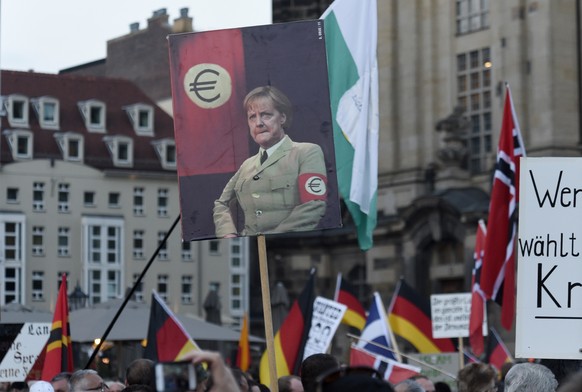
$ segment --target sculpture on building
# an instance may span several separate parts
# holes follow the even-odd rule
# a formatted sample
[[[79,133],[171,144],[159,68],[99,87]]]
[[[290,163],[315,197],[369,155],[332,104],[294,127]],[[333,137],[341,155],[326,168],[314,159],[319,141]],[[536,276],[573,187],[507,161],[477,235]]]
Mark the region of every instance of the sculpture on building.
[[[465,108],[457,106],[450,115],[438,121],[436,125],[436,132],[443,132],[442,141],[442,147],[436,152],[440,162],[445,167],[458,167],[463,169],[467,168],[468,149],[467,148],[467,137],[470,124],[470,119],[464,115]]]

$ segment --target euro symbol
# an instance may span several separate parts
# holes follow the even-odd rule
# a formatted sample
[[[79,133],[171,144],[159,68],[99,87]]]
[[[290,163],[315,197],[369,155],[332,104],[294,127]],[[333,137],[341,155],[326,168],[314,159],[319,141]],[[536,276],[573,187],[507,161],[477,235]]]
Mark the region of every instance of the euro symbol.
[[[202,96],[200,93],[202,91],[214,90],[218,80],[202,81],[199,80],[202,76],[209,73],[219,77],[219,72],[211,69],[204,69],[198,73],[194,79],[194,82],[190,83],[190,91],[195,93],[198,98],[203,101],[209,103],[213,102],[220,98],[220,93],[208,98]]]
[[[313,194],[319,194],[322,192],[321,185],[321,181],[323,181],[319,178],[315,177],[311,179],[307,185]]]

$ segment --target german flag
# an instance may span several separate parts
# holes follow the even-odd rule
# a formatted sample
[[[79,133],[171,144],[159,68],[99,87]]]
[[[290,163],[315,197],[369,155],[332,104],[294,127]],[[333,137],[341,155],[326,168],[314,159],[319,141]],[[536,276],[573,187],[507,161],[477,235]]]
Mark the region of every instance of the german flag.
[[[489,331],[488,342],[486,354],[486,358],[485,362],[493,366],[499,371],[500,371],[503,364],[507,362],[513,362],[512,356],[507,348],[499,336],[496,330],[490,327]]]
[[[274,337],[277,377],[293,374],[298,375],[303,358],[305,343],[307,339],[311,323],[315,293],[314,287],[315,283],[315,270],[313,268],[308,281],[299,296],[294,302],[289,313],[283,322],[279,330]],[[270,385],[269,363],[266,350],[262,356],[260,363],[260,382],[266,385]]]
[[[74,367],[73,364],[73,357],[69,323],[69,319],[66,274],[63,274],[59,291],[56,303],[51,332],[44,351],[44,360],[41,378],[42,380],[49,381],[57,374],[64,371],[72,372]]]
[[[364,327],[366,322],[366,317],[365,310],[361,303],[357,298],[355,288],[347,281],[342,278],[342,274],[338,273],[334,300],[347,306],[347,309],[342,320],[342,323],[355,327],[361,331]]]
[[[238,346],[236,361],[236,366],[246,373],[250,365],[251,360],[249,342],[248,313],[245,313],[241,330]]]
[[[160,362],[165,362],[178,361],[186,354],[193,350],[200,350],[197,345],[187,332],[180,322],[171,311],[160,296],[154,291],[152,294],[152,298],[149,323],[147,338],[147,344],[144,355],[145,358]]]
[[[456,352],[456,346],[451,339],[432,339],[432,329],[430,303],[428,299],[424,299],[411,287],[401,278],[398,284],[393,297],[389,312],[389,323],[394,333],[411,343],[420,353]]]

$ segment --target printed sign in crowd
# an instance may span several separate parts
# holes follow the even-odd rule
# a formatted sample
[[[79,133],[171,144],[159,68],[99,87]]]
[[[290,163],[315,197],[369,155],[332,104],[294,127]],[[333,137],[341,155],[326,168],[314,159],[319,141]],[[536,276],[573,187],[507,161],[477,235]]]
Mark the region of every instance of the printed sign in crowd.
[[[16,324],[0,324],[0,381],[5,382],[23,381],[35,363],[49,337],[51,329],[51,323],[20,323]]]

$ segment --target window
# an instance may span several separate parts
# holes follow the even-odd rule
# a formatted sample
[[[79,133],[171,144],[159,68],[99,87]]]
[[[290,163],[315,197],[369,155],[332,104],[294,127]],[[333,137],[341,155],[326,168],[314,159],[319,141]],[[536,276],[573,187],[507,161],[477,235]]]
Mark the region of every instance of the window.
[[[123,220],[119,218],[91,217],[86,216],[82,218],[83,254],[82,258],[89,282],[89,300],[91,304],[100,303],[121,296],[121,288],[123,265]]]
[[[82,162],[84,158],[84,138],[82,135],[71,132],[67,132],[65,133],[55,133],[54,136],[61,151],[64,160],[75,162]]]
[[[143,285],[143,281],[140,281],[138,285],[137,285],[133,295],[134,295],[134,300],[138,302],[144,302]],[[134,274],[133,277],[133,284],[134,286],[139,278],[140,274]]]
[[[103,138],[109,151],[113,161],[113,164],[118,167],[131,167],[133,164],[133,139],[123,136],[107,136]]]
[[[6,136],[11,153],[14,160],[29,160],[33,158],[33,135],[31,131],[19,129],[17,130],[6,130],[2,133]]]
[[[33,211],[44,211],[45,209],[44,198],[44,188],[45,184],[42,182],[34,182],[33,185]]]
[[[191,242],[187,241],[183,241],[181,244],[182,249],[181,256],[182,261],[192,261],[192,247]]]
[[[54,130],[59,128],[59,101],[52,97],[47,96],[43,96],[43,97],[32,99],[31,102],[36,113],[40,124],[41,128]]]
[[[456,30],[457,34],[464,34],[481,30],[489,27],[489,0],[456,0]]]
[[[44,226],[33,226],[32,231],[32,256],[40,256],[44,255]]]
[[[168,170],[176,170],[176,148],[174,140],[169,138],[160,140],[154,141],[152,143],[160,160],[163,169]]]
[[[0,264],[0,304],[3,305],[11,302],[22,303],[24,282],[22,280],[22,272],[24,264],[25,245],[25,240],[24,236],[25,230],[25,218],[23,214],[0,213],[0,245],[0,260],[3,260]]]
[[[70,185],[66,183],[60,183],[58,186],[58,211],[61,213],[69,212],[70,205],[69,202],[69,191]]]
[[[19,202],[18,197],[19,199],[19,189],[17,188],[8,187],[6,191],[6,195],[7,203],[11,203],[12,204],[17,203]]]
[[[241,238],[233,238],[229,240],[230,258],[230,310],[233,315],[242,316],[248,300],[248,290],[246,286],[247,276],[246,260],[244,256],[247,244],[245,239]]]
[[[230,298],[231,302],[231,311],[241,311],[242,307],[242,303],[243,281],[241,274],[232,274],[231,277]]]
[[[106,133],[106,106],[103,102],[96,100],[87,100],[87,101],[78,102],[78,106],[85,123],[87,130],[91,132],[102,133]]]
[[[161,217],[167,217],[168,215],[168,193],[169,193],[168,189],[164,188],[160,188],[159,190],[158,188],[158,216]]]
[[[137,135],[144,136],[153,136],[154,134],[153,123],[154,125],[154,110],[151,105],[143,104],[135,104],[123,108],[128,115],[130,121]]]
[[[134,230],[133,235],[133,255],[134,259],[143,259],[144,257],[144,234],[145,234],[144,230]]]
[[[460,106],[464,107],[465,111],[464,115],[468,117],[471,121],[467,143],[469,155],[468,164],[469,171],[473,174],[481,173],[487,170],[487,157],[492,152],[491,95],[491,61],[489,48],[484,48],[457,55],[457,80],[464,79],[469,82],[457,86],[457,98]]]
[[[219,241],[217,240],[213,240],[209,241],[209,252],[212,254],[218,254],[219,252]]]
[[[32,274],[32,300],[35,301],[40,301],[44,300],[43,286],[44,284],[44,272],[40,271],[33,271]]]
[[[83,198],[83,202],[85,207],[95,207],[95,192],[93,191],[85,191],[84,194]]]
[[[117,192],[110,192],[108,195],[108,206],[111,208],[120,208],[120,194]]]
[[[70,254],[70,229],[67,227],[58,227],[58,242],[57,253],[59,257],[68,257]]]
[[[167,240],[165,243],[164,240],[167,233],[165,231],[161,231],[159,232],[158,233],[158,246],[160,247],[158,255],[158,259],[163,260],[169,260],[167,246]]]
[[[145,215],[144,210],[144,188],[142,187],[135,187],[133,193],[133,212],[135,216],[143,216]]]
[[[181,288],[181,300],[182,304],[191,304],[192,302],[192,276],[190,275],[183,275],[182,277]]]
[[[15,127],[21,126],[22,127],[29,127],[29,120],[28,105],[29,101],[27,97],[22,95],[16,94],[12,94],[7,97],[4,101],[5,108],[7,113],[8,119],[10,126]]]
[[[164,274],[162,274],[157,276],[157,291],[161,298],[167,303],[168,301],[168,275]]]

